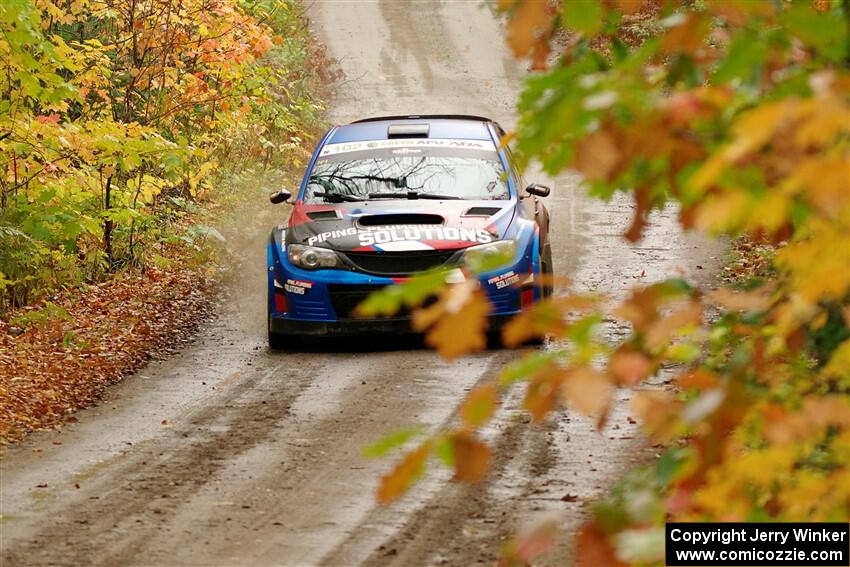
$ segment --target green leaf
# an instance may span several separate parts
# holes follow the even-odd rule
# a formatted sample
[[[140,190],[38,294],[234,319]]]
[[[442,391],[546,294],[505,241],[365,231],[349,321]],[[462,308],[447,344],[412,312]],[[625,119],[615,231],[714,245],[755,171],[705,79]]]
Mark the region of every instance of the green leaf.
[[[747,30],[735,36],[730,45],[728,53],[713,75],[713,84],[720,84],[727,83],[735,79],[740,79],[747,83],[756,82],[770,53],[770,46],[753,30]]]
[[[526,379],[539,369],[555,361],[559,358],[559,354],[551,352],[536,352],[508,365],[502,372],[499,379],[502,386],[508,386],[518,381]]]
[[[569,338],[579,347],[586,345],[592,340],[595,328],[602,320],[601,314],[593,314],[580,319],[573,324],[568,331]]]
[[[447,468],[454,468],[455,464],[454,444],[452,438],[448,435],[442,435],[437,439],[433,449],[434,453]]]
[[[384,437],[363,449],[362,453],[364,457],[371,458],[382,457],[391,451],[404,445],[409,441],[422,435],[426,430],[422,425],[410,428],[401,430],[392,433]]]
[[[814,47],[831,61],[840,64],[847,53],[848,45],[848,38],[847,23],[839,10],[833,9],[820,14],[813,7],[811,2],[792,2],[783,13],[782,18],[783,22],[792,33],[809,45]]]
[[[412,307],[418,305],[431,296],[437,293],[446,286],[446,277],[449,272],[445,267],[420,274],[401,284],[388,286],[379,291],[372,294],[358,307],[358,313],[362,316],[368,317],[392,315],[404,306]]]
[[[562,16],[563,23],[567,27],[583,33],[587,36],[594,36],[603,26],[603,9],[597,0],[574,0],[564,4],[564,12]]]
[[[687,450],[677,447],[666,450],[656,463],[654,471],[657,482],[662,486],[666,486],[671,482],[682,467],[686,460]]]

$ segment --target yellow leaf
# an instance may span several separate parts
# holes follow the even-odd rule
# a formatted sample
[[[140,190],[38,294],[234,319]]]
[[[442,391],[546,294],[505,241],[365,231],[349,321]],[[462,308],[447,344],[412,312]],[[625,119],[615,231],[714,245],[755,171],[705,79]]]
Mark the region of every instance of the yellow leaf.
[[[773,191],[759,199],[754,199],[747,220],[744,224],[744,229],[752,234],[762,231],[768,234],[772,234],[785,226],[790,222],[791,200],[786,196],[777,191]]]
[[[476,282],[470,280],[462,284],[449,286],[442,291],[439,302],[425,309],[419,309],[414,312],[412,322],[414,329],[421,331],[427,329],[426,344],[435,347],[444,358],[451,359],[471,351],[483,349],[486,345],[487,316],[491,307],[483,293],[478,287]]]
[[[739,118],[733,128],[733,140],[714,153],[691,178],[690,185],[695,192],[702,192],[716,182],[721,173],[739,159],[763,146],[773,135],[776,129],[784,120],[796,116],[801,108],[797,101],[791,100],[785,100],[776,102],[764,104],[746,113]]]
[[[841,343],[834,351],[829,361],[821,372],[824,377],[837,379],[842,378],[850,378],[850,338]]]
[[[811,221],[809,225],[809,232],[807,240],[795,242],[777,251],[776,264],[789,271],[790,282],[799,296],[794,299],[804,304],[813,305],[822,300],[841,299],[850,289],[850,272],[847,268],[850,263],[850,247],[848,243],[847,229],[834,223]]]
[[[782,187],[784,192],[795,194],[801,193],[826,216],[836,219],[846,212],[846,208],[850,199],[850,165],[845,155],[844,159],[838,158],[810,158],[802,161],[789,177]]]
[[[794,118],[807,109],[806,105],[794,99],[786,99],[781,101],[764,104],[744,114],[738,119],[733,127],[734,139],[732,143],[724,147],[721,151],[727,161],[731,163],[750,153],[759,149],[770,140],[779,126]]]
[[[832,142],[833,138],[843,132],[846,134],[850,127],[848,123],[848,108],[835,96],[819,97],[818,103],[807,117],[802,120],[795,132],[795,143],[802,149],[823,146]]]
[[[493,414],[498,398],[498,392],[495,384],[488,384],[478,387],[471,391],[466,398],[461,406],[460,411],[461,416],[465,424],[470,428],[479,427],[488,421]]]
[[[709,196],[697,206],[695,223],[697,228],[714,235],[726,232],[737,232],[748,218],[750,209],[750,199],[747,193],[740,189],[730,189],[718,194]]]

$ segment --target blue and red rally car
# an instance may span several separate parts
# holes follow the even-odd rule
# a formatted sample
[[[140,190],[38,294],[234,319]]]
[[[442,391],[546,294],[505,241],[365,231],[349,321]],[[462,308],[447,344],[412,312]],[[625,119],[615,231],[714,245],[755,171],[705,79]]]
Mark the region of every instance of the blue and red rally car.
[[[311,159],[287,224],[273,229],[268,247],[268,317],[269,343],[272,348],[283,348],[286,335],[317,335],[410,330],[407,316],[366,320],[354,317],[353,310],[372,292],[408,279],[412,274],[440,266],[458,268],[449,273],[455,278],[476,277],[490,299],[493,328],[551,292],[551,280],[539,276],[552,273],[548,212],[537,197],[548,196],[549,188],[539,185],[525,185],[512,163],[509,149],[499,143],[505,131],[491,119],[472,116],[432,115],[372,118],[332,128],[321,141]],[[464,269],[474,259],[494,254],[506,259],[504,264],[483,274]],[[273,204],[292,198],[287,190],[271,195]]]

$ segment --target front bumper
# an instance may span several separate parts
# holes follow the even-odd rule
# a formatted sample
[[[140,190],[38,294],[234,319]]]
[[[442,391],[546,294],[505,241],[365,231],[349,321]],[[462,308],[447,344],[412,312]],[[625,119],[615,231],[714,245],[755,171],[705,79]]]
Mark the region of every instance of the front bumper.
[[[412,329],[410,318],[356,319],[329,322],[293,319],[280,316],[271,316],[269,322],[269,329],[273,334],[292,336],[352,336],[366,334],[379,334],[412,335],[418,334]],[[499,315],[489,317],[489,324],[487,332],[498,332],[502,326],[510,320],[511,315]]]

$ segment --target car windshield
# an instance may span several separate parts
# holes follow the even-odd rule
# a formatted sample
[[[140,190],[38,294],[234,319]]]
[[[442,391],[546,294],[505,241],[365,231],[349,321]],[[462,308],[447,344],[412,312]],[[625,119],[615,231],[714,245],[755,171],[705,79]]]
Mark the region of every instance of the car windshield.
[[[495,152],[457,152],[453,155],[441,155],[434,152],[398,149],[389,152],[358,152],[356,157],[343,154],[319,158],[310,174],[304,200],[309,203],[359,201],[385,199],[450,199],[483,200],[508,199],[509,195],[504,170]]]

